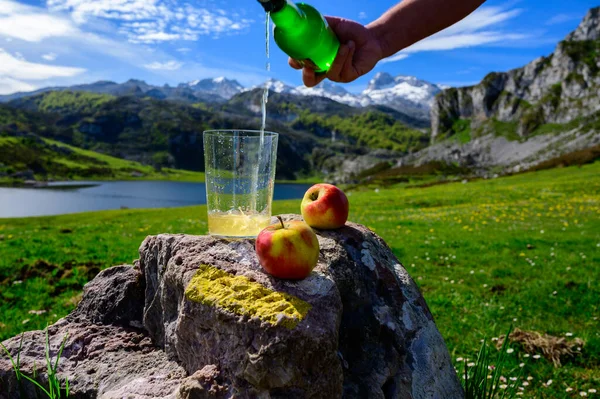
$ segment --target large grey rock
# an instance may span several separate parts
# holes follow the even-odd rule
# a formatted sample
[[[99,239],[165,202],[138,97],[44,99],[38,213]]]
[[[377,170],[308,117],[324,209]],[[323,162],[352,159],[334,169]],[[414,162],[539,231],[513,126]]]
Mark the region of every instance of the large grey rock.
[[[340,230],[318,232],[321,251],[318,266],[306,280],[295,282],[274,279],[261,270],[251,240],[229,241],[206,236],[162,235],[147,238],[141,246],[139,263],[134,267],[116,267],[104,271],[86,287],[83,299],[76,311],[48,329],[53,357],[64,335],[69,333],[58,374],[68,377],[75,397],[196,398],[461,398],[463,393],[443,340],[417,287],[384,242],[365,227],[350,223]],[[40,364],[43,358],[43,337],[40,331],[25,334],[22,354],[23,370],[30,373],[34,359]],[[0,383],[5,397],[16,397],[16,382],[9,363],[2,358],[0,362]],[[20,340],[16,337],[5,342],[12,354],[16,354]],[[285,219],[298,218],[288,214]]]

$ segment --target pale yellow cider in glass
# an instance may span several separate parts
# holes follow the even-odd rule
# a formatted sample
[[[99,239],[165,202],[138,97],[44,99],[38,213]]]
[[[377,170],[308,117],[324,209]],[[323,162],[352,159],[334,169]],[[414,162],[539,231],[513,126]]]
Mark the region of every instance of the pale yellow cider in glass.
[[[231,211],[227,212],[208,212],[208,228],[211,234],[215,235],[231,237],[255,237],[265,228],[270,225],[271,217],[266,215],[254,213],[250,213],[238,211]]]

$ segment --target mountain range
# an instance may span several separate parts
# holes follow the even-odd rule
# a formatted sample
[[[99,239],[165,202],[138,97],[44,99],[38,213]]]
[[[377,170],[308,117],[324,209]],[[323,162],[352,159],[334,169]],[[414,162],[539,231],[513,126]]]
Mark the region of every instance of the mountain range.
[[[168,85],[160,86],[153,86],[143,81],[132,79],[123,83],[117,83],[109,81],[99,81],[94,83],[64,87],[51,87],[29,92],[22,92],[0,96],[0,102],[5,102],[49,91],[59,91],[63,90],[82,91],[119,96],[126,95],[133,95],[143,97],[150,97],[163,100],[175,100],[191,103],[200,102],[222,103],[241,93],[258,88],[268,87],[271,92],[303,96],[312,96],[325,97],[341,103],[356,107],[365,107],[379,105],[394,109],[422,122],[428,125],[429,119],[429,113],[435,95],[441,91],[445,86],[436,85],[410,76],[401,76],[393,77],[387,73],[382,72],[375,75],[363,92],[359,94],[350,93],[343,87],[327,80],[312,89],[302,86],[295,87],[278,80],[270,79],[261,85],[247,88],[242,86],[239,82],[222,77],[198,80],[180,84],[174,87]]]
[[[377,73],[362,93],[354,94],[327,80],[314,88],[294,87],[274,79],[254,88],[245,88],[236,81],[223,78],[207,79],[170,86],[153,86],[137,79],[121,83],[103,81],[85,85],[42,89],[32,93],[17,93],[0,98],[0,137],[9,136],[7,153],[18,153],[14,137],[25,147],[31,134],[161,168],[166,167],[195,170],[203,169],[201,133],[204,129],[260,128],[262,90],[266,85],[270,90],[267,128],[282,133],[277,169],[279,178],[292,179],[318,175],[332,182],[358,182],[366,179],[391,181],[425,173],[489,175],[597,159],[600,149],[600,6],[590,10],[577,29],[560,42],[553,53],[511,71],[490,73],[478,84],[469,87],[451,88],[432,84],[413,77]],[[27,159],[13,156],[14,164],[0,164],[0,178],[27,168],[39,176],[52,176],[52,172],[38,166],[31,154]]]

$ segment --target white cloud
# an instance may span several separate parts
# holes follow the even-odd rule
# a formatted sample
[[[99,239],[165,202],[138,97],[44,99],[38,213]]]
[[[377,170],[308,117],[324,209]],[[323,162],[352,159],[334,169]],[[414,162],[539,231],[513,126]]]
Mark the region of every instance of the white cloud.
[[[448,28],[416,43],[397,54],[382,61],[385,62],[392,62],[401,60],[406,58],[408,54],[426,51],[440,51],[502,43],[524,40],[531,36],[525,34],[510,32],[498,28],[490,29],[491,27],[499,25],[518,16],[522,11],[521,9],[505,10],[499,7],[482,7],[462,20]]]
[[[0,76],[18,80],[43,80],[58,77],[71,77],[83,73],[86,69],[61,66],[56,66],[29,62],[18,58],[12,55],[0,48]]]
[[[77,34],[78,30],[73,23],[69,20],[56,15],[47,14],[44,10],[34,7],[24,5],[8,0],[0,0],[0,34],[9,38],[14,38],[30,42],[37,42],[50,37],[58,37],[71,36]]]
[[[0,94],[9,94],[17,92],[26,92],[35,90],[37,87],[31,84],[8,77],[0,76]]]
[[[465,87],[472,86],[476,85],[480,83],[480,81],[448,81],[444,82],[437,85],[445,89],[453,87]]]
[[[156,62],[156,61],[149,64],[145,64],[144,67],[148,69],[155,70],[162,70],[171,71],[179,69],[183,64],[179,62],[175,61],[170,61],[162,63],[160,62]]]
[[[584,18],[580,15],[574,14],[566,14],[562,13],[564,14],[558,14],[547,20],[545,24],[548,25],[554,25],[563,23],[575,20],[578,20]]]
[[[238,33],[247,29],[253,21],[242,17],[236,13],[226,13],[222,10],[196,7],[188,3],[180,5],[169,0],[47,0],[48,7],[52,10],[65,11],[70,13],[75,21],[82,24],[92,17],[121,22],[119,32],[126,34],[131,43],[152,43],[179,40],[197,40],[199,36],[206,35],[215,36]]]
[[[359,12],[358,18],[361,20],[364,20],[368,18],[367,13],[363,11]]]
[[[183,47],[181,48],[177,48],[176,51],[182,53],[186,53],[192,51],[192,49],[187,47]]]
[[[167,33],[160,31],[162,32],[154,32],[142,34],[136,37],[136,41],[141,42],[147,43],[152,42],[158,42],[176,40],[181,38],[182,36],[178,34],[173,34]]]
[[[46,54],[43,54],[41,57],[45,60],[49,61],[53,61],[56,60],[57,56],[57,54],[52,52]]]

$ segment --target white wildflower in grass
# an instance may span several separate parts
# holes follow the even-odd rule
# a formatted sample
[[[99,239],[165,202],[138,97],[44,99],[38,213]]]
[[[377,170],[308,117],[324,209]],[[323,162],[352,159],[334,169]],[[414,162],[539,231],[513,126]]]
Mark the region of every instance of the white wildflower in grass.
[[[520,362],[519,367],[521,367],[521,368],[525,366],[525,363],[521,363]]]
[[[474,367],[475,365],[475,363],[473,362],[471,362],[466,365],[469,367]]]
[[[457,362],[461,362],[464,360],[462,359],[464,358],[460,357],[456,359]]]
[[[506,389],[508,386],[509,385],[503,384],[499,386],[501,389]]]
[[[25,324],[29,322],[31,320],[29,319],[24,319],[22,322],[22,324]]]
[[[596,393],[597,391],[597,390],[592,388],[587,390],[589,391],[587,392],[592,393]]]
[[[523,392],[517,392],[516,395],[518,396],[522,396],[523,394]]]
[[[512,381],[517,381],[517,377],[510,377],[509,379]]]
[[[565,335],[568,337],[574,336],[573,335],[573,333],[569,332],[568,331]]]
[[[529,386],[529,382],[525,381],[521,384],[524,386]]]
[[[536,354],[536,355],[533,356],[534,359],[540,359],[541,356]]]
[[[510,354],[514,352],[514,349],[512,348],[510,348],[505,351]]]
[[[551,379],[547,381],[545,385],[550,386],[553,382],[553,380]]]
[[[573,390],[573,388],[569,387],[567,387],[565,391],[568,392],[574,391]]]
[[[582,391],[578,394],[583,397],[587,396],[587,392],[583,391]]]

